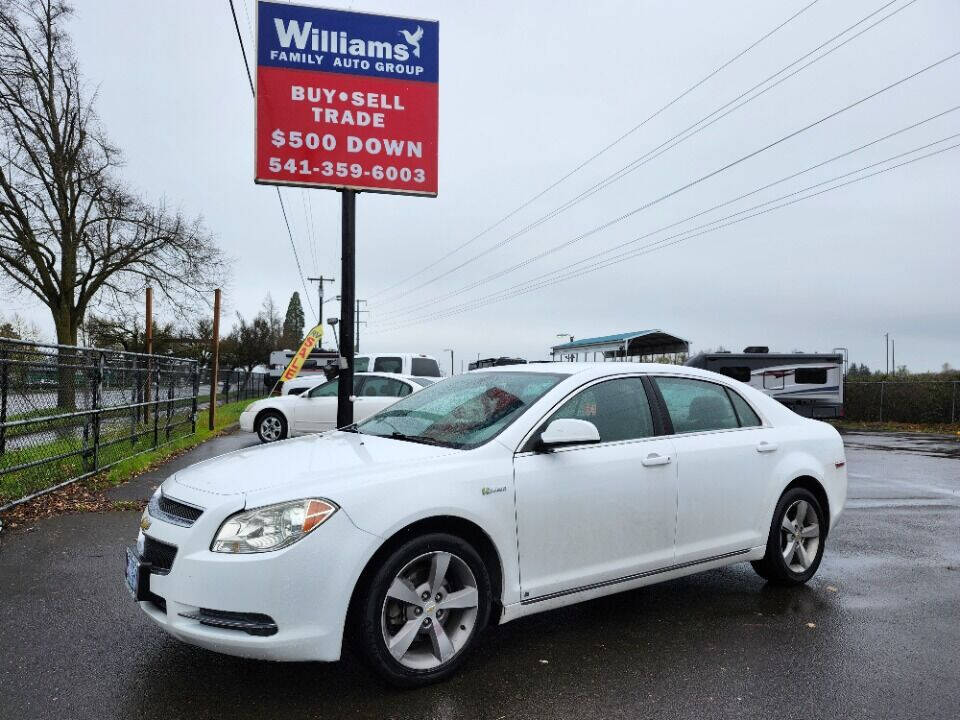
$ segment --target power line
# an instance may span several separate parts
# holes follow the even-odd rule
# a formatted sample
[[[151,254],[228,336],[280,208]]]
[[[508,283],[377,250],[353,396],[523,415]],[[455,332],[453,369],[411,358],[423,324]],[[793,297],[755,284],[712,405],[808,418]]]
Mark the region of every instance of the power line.
[[[372,298],[394,289],[432,268],[497,227],[562,183],[611,149],[705,83],[734,62],[749,52],[816,4],[820,0],[814,0],[762,36],[748,47],[738,53],[643,120],[576,166],[571,170],[489,226],[449,252],[445,255],[392,285],[373,294]]]
[[[896,87],[960,55],[959,50],[907,76],[865,96],[769,143],[667,193],[637,207],[615,219],[595,228],[595,232],[628,218],[732,168],[795,137]]]
[[[309,293],[299,257],[294,240],[289,220],[279,186],[275,186],[275,188],[295,261],[304,291],[304,296],[313,315],[315,313]],[[234,0],[228,0],[240,47],[244,66],[252,96],[255,98],[256,94],[247,58],[245,47],[234,4]]]
[[[624,244],[630,244],[677,226],[713,211],[722,208],[841,159],[945,116],[960,109],[960,104],[870,141],[857,147],[822,161],[796,172],[667,225],[661,227]],[[430,299],[414,306],[385,313],[387,322],[395,315],[415,312],[491,282],[568,247],[633,215],[637,211],[631,211],[578,235],[562,243],[523,260],[506,269],[491,274],[457,290]],[[606,250],[603,254],[611,251],[617,247]]]
[[[899,0],[891,0],[835,35],[686,128],[547,213],[488,248],[457,265],[410,289],[388,298],[394,301],[438,281],[536,228],[597,193],[677,146],[688,140],[740,108],[758,98],[892,17],[917,1],[911,0],[895,10],[804,65],[794,70],[751,97],[730,108],[733,105],[774,78],[811,56],[854,28],[868,20]]]
[[[868,179],[959,147],[960,143],[955,144],[810,194],[799,197],[794,197],[815,188],[844,178],[958,137],[960,132],[931,143],[812,185],[740,211],[697,227],[688,229],[663,239],[551,279],[544,279],[551,275],[556,275],[612,252],[613,248],[507,289],[419,319],[387,328],[380,332],[390,332],[431,320],[443,319],[528,293],[620,263],[638,256],[666,248],[692,238],[707,234],[829,192]],[[794,198],[781,204],[761,210],[757,210],[789,198]],[[731,219],[753,210],[759,211],[735,220]],[[622,245],[632,244],[633,240]]]

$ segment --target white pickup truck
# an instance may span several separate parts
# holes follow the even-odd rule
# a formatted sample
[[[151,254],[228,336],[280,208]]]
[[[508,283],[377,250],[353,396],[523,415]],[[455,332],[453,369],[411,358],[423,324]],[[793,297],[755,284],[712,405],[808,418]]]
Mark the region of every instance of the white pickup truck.
[[[424,354],[389,352],[359,354],[355,357],[354,372],[383,372],[431,378],[441,378],[443,375],[435,358]]]

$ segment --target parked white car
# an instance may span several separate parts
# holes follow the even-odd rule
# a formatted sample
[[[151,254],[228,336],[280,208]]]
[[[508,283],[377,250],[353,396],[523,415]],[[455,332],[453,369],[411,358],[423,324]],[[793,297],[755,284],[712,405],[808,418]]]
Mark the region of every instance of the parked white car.
[[[303,434],[324,432],[336,428],[339,378],[328,381],[319,378],[306,393],[266,398],[253,402],[241,413],[239,421],[240,429],[247,432],[256,432],[264,444]],[[354,419],[359,422],[391,405],[401,398],[416,392],[433,383],[430,379],[414,378],[385,373],[357,373],[354,377]]]
[[[819,567],[827,538],[844,508],[847,483],[843,443],[832,426],[800,417],[758,391],[726,377],[699,369],[664,365],[559,363],[480,370],[440,381],[349,429],[236,452],[179,471],[164,482],[144,513],[136,550],[127,551],[127,582],[144,612],[165,630],[186,642],[229,654],[282,661],[338,660],[345,633],[357,637],[362,656],[386,679],[403,687],[447,677],[461,664],[483,627],[585,600],[747,560],[763,578],[788,585],[806,582]]]

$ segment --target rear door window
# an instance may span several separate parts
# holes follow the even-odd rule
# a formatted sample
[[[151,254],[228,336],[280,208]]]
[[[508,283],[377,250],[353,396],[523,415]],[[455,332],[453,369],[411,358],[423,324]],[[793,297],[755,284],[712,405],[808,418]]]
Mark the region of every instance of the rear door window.
[[[362,395],[368,397],[401,397],[410,393],[410,387],[405,383],[396,379],[376,376],[368,376],[364,385]]]
[[[723,386],[714,383],[686,378],[664,377],[656,377],[655,381],[664,399],[675,434],[739,428],[739,423],[731,401]]]
[[[412,358],[411,375],[430,377],[439,377],[441,376],[437,361],[430,358]]]
[[[394,373],[398,374],[402,373],[402,357],[383,356],[375,359],[373,370],[376,372],[381,372]]]

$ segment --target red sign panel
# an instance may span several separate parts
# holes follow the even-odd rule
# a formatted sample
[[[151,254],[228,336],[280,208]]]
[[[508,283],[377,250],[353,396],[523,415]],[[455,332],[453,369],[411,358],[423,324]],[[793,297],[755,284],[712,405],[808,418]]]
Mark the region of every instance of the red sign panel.
[[[435,22],[267,2],[258,5],[258,45],[255,182],[436,196],[437,192],[438,26]]]

